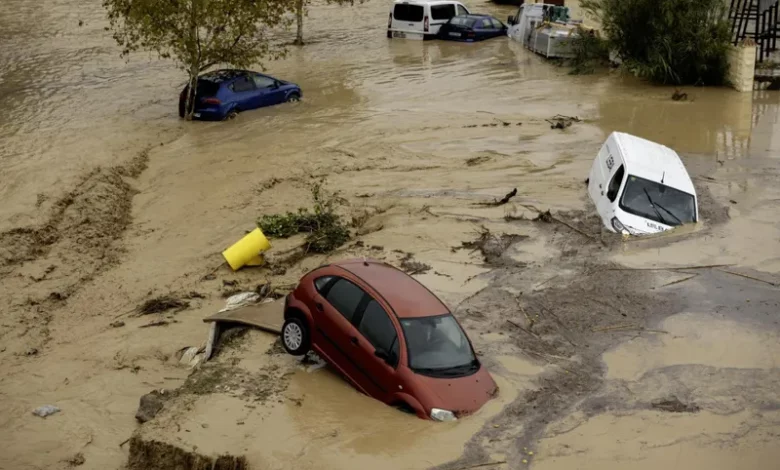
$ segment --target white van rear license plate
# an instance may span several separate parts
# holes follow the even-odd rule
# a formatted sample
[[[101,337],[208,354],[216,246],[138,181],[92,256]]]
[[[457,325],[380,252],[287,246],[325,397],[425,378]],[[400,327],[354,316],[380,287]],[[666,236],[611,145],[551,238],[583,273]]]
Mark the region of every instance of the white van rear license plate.
[[[404,32],[394,31],[392,34],[393,37],[398,38],[406,38],[406,34]]]
[[[461,37],[461,33],[457,32],[449,32],[448,35],[452,37]]]

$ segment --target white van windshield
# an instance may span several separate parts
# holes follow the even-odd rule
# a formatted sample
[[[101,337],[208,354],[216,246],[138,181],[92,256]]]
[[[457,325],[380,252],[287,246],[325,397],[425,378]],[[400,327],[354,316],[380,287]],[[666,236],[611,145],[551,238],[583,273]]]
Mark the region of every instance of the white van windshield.
[[[676,226],[688,223],[696,222],[696,207],[694,195],[645,179],[631,175],[627,179],[620,203],[620,208],[629,213],[671,226]]]
[[[419,22],[423,21],[424,9],[421,5],[403,4],[395,4],[394,9],[393,16],[396,21]]]

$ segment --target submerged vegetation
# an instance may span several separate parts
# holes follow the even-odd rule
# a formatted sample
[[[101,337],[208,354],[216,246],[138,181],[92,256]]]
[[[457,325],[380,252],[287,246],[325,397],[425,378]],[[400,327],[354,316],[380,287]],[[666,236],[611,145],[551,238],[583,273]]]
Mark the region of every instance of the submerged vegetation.
[[[258,226],[268,236],[278,238],[287,238],[299,233],[306,233],[306,252],[327,253],[341,246],[349,240],[350,234],[348,227],[336,210],[345,201],[335,193],[329,193],[323,187],[324,181],[320,180],[311,184],[310,189],[313,201],[313,209],[299,208],[297,212],[289,212],[282,214],[263,215],[258,221]]]
[[[570,73],[574,75],[582,75],[594,73],[597,68],[601,66],[607,66],[609,63],[609,46],[607,41],[600,37],[600,35],[595,30],[587,30],[579,26],[569,42],[574,55],[574,57],[566,61],[566,65],[572,66]]]
[[[727,4],[721,0],[581,0],[581,7],[600,21],[610,51],[614,51],[625,69],[639,77],[663,84],[720,85],[725,83],[728,69],[727,54],[730,41],[730,33],[725,9]]]

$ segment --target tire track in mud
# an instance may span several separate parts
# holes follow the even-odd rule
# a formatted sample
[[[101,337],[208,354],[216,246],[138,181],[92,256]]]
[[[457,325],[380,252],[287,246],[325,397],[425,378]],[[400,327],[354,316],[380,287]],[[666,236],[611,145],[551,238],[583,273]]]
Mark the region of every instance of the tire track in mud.
[[[128,181],[138,177],[147,167],[149,159],[149,147],[121,165],[96,168],[82,176],[74,188],[54,202],[46,222],[37,227],[14,228],[0,234],[0,298],[6,299],[2,322],[12,324],[17,328],[6,328],[1,337],[7,340],[11,332],[16,332],[21,344],[10,344],[11,349],[33,356],[49,339],[48,326],[54,311],[65,306],[68,298],[103,271],[119,263],[122,248],[119,242],[132,220],[132,199],[138,191]]]

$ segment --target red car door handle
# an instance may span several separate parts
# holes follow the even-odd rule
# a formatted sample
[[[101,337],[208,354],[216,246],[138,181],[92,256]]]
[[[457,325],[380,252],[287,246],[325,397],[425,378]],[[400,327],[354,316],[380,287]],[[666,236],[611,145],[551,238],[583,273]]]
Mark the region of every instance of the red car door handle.
[[[355,345],[359,344],[358,343],[358,338],[353,336],[352,338],[351,336],[351,342]]]
[[[316,307],[319,311],[323,311],[323,305],[320,303],[315,303]]]

